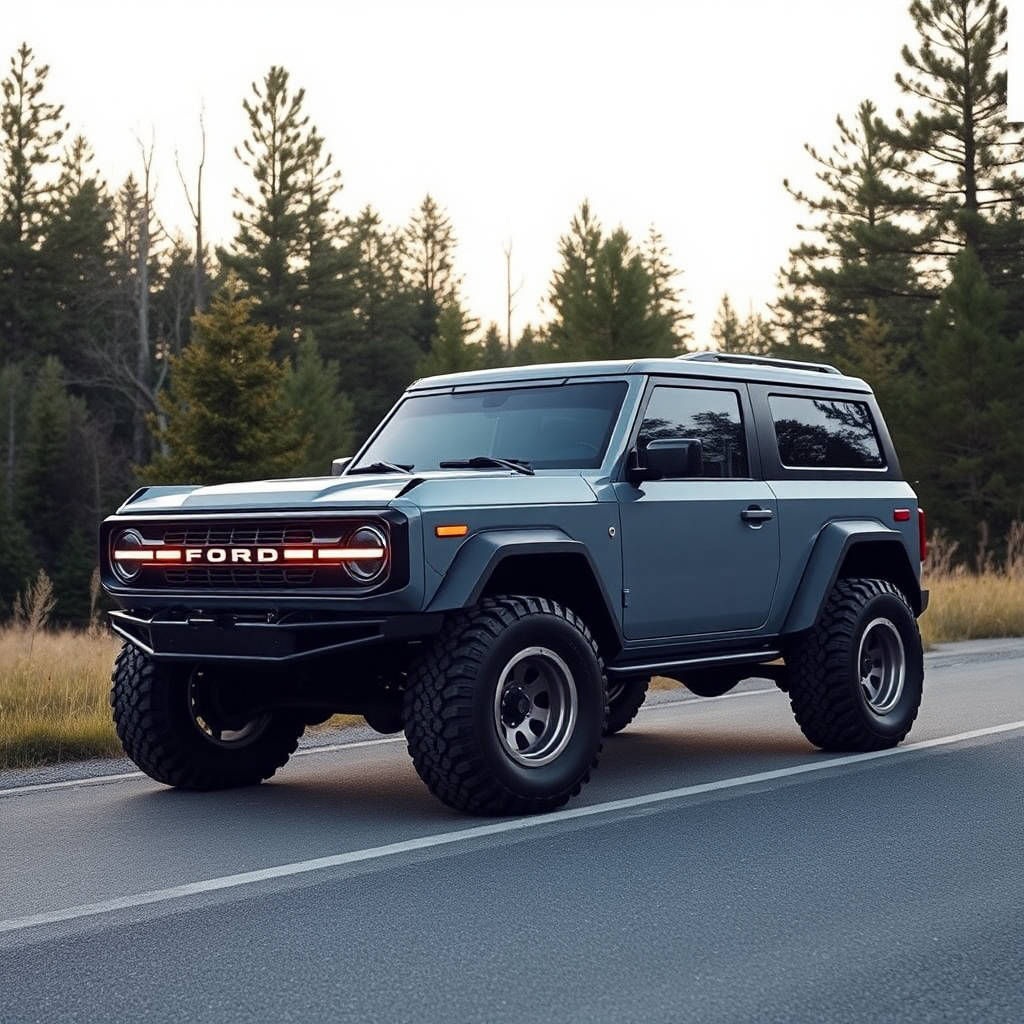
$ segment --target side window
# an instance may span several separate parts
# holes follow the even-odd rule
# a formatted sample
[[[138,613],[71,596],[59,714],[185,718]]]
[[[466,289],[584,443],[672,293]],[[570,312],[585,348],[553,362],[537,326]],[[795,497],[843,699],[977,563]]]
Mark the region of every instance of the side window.
[[[749,477],[749,468],[738,393],[730,390],[669,386],[656,386],[650,398],[637,440],[641,450],[653,439],[672,437],[698,439],[703,443],[703,477]]]
[[[784,466],[798,468],[874,469],[885,465],[869,407],[863,402],[772,395],[769,399],[781,461]]]

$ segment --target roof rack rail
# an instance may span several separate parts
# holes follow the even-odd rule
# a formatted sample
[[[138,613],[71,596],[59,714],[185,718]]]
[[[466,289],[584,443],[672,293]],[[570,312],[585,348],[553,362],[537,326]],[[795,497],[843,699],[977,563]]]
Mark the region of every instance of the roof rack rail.
[[[706,362],[761,365],[772,367],[796,369],[824,373],[841,375],[841,371],[836,367],[829,364],[785,359],[736,353],[725,353],[713,351],[702,351],[689,353],[675,357],[676,359]]]

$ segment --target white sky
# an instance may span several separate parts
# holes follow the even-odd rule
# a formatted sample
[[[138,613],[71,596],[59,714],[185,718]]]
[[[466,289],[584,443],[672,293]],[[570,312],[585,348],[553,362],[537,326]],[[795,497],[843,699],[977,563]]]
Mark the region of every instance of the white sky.
[[[350,214],[371,202],[389,224],[404,224],[427,191],[449,211],[459,242],[457,262],[472,313],[505,326],[505,243],[512,241],[514,284],[521,281],[512,330],[547,317],[545,299],[561,236],[584,197],[607,229],[621,224],[638,239],[655,223],[672,251],[702,344],[723,291],[743,313],[773,298],[776,273],[795,241],[800,210],[782,188],[783,177],[809,186],[814,171],[802,143],[827,151],[836,137],[834,117],[852,115],[861,99],[872,98],[886,115],[901,102],[893,81],[902,44],[916,42],[905,0],[590,0],[431,0],[319,0],[179,0],[159,4],[136,0],[53,0],[45,4],[0,0],[0,58],[5,62],[23,40],[49,65],[48,99],[62,103],[73,130],[85,133],[111,186],[140,166],[138,137],[155,139],[158,213],[168,227],[189,228],[188,212],[173,164],[176,148],[188,173],[198,161],[200,108],[205,104],[208,152],[204,197],[207,236],[223,244],[233,234],[232,188],[250,186],[232,152],[247,134],[241,101],[274,62],[288,69],[343,176],[342,207]]]

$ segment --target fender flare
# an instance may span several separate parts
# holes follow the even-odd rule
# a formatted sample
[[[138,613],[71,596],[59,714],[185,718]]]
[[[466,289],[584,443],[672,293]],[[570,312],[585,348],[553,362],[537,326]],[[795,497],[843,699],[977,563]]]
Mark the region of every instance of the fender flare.
[[[461,547],[425,610],[431,612],[459,610],[476,603],[496,569],[506,560],[524,555],[551,554],[570,554],[583,559],[612,622],[617,622],[602,581],[586,545],[555,528],[482,531],[470,537]]]
[[[887,528],[875,520],[847,520],[828,523],[818,534],[781,631],[785,634],[797,633],[813,627],[817,621],[839,574],[840,569],[851,550],[858,546],[883,544],[890,549],[898,567],[894,574],[901,588],[911,591],[905,594],[915,613],[919,614],[924,610],[925,602],[920,586],[919,576],[911,564],[904,538],[898,531]]]

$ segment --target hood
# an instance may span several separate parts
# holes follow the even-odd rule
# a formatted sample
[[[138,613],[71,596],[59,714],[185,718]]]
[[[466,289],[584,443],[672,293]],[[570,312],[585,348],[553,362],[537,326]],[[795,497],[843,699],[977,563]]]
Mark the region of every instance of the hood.
[[[418,478],[391,474],[375,476],[298,478],[234,483],[202,487],[144,487],[127,500],[119,511],[130,513],[160,513],[216,511],[253,511],[341,507],[382,508]]]
[[[120,514],[159,514],[280,510],[379,509],[408,494],[408,502],[422,507],[471,506],[593,502],[594,494],[580,474],[557,473],[529,476],[502,469],[488,470],[458,470],[422,472],[409,476],[392,473],[335,477],[296,478],[234,483],[211,486],[157,486],[141,488],[121,506]]]

